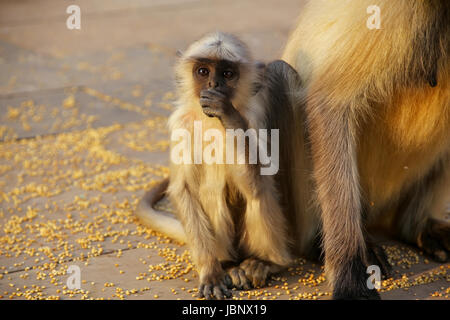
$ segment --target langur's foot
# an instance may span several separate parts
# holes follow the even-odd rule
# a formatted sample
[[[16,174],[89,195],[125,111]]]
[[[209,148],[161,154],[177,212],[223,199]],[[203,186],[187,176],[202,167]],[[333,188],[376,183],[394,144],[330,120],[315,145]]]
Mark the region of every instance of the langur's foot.
[[[450,256],[450,223],[430,218],[427,222],[424,228],[417,238],[417,243],[418,247],[422,249],[425,253],[429,255],[435,260],[439,262],[445,262],[449,260]]]
[[[375,265],[376,265],[380,268],[382,275],[386,278],[390,278],[392,275],[392,267],[388,260],[387,256],[383,248],[380,246],[376,244],[372,243],[368,243],[367,246],[369,263]]]
[[[247,290],[251,289],[251,283],[245,274],[245,271],[238,266],[234,267],[232,267],[228,269],[227,268],[226,283],[228,286],[228,288],[235,288],[239,290]]]
[[[240,263],[240,268],[245,271],[245,275],[252,285],[252,286],[256,288],[258,287],[262,287],[266,286],[268,280],[271,274],[276,273],[274,272],[280,271],[281,268],[271,262],[267,262],[256,258],[249,258]]]

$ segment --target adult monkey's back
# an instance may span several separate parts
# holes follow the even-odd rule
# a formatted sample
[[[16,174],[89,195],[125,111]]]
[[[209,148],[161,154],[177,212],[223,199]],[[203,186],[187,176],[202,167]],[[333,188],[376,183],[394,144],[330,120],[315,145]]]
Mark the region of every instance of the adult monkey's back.
[[[326,271],[333,287],[333,298],[379,298],[377,292],[368,288],[366,284],[369,246],[367,228],[373,225],[380,225],[392,231],[402,239],[416,244],[439,261],[446,261],[450,255],[450,228],[448,223],[443,221],[445,184],[449,177],[450,123],[449,74],[450,2],[442,0],[411,1],[407,0],[349,1],[314,0],[307,3],[303,9],[296,29],[290,37],[283,58],[298,71],[306,86],[305,96],[312,151],[313,173],[322,220]],[[381,29],[368,29],[367,22],[371,15],[367,9],[375,3],[380,9]]]

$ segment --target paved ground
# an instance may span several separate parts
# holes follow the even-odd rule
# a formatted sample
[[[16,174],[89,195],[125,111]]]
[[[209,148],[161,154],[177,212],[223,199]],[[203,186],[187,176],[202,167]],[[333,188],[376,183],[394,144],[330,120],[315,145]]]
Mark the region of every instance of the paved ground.
[[[137,199],[160,178],[167,175],[168,137],[165,122],[173,107],[174,98],[172,72],[176,51],[206,32],[219,29],[236,33],[248,42],[258,58],[264,60],[277,58],[301,7],[299,0],[231,0],[227,1],[189,0],[129,0],[28,1],[2,0],[0,7],[0,299],[38,299],[42,298],[79,299],[196,299],[196,273],[186,247],[169,241],[140,226],[132,214]],[[449,298],[449,266],[431,262],[415,249],[388,239],[379,239],[386,246],[397,276],[384,282],[383,299],[420,299]],[[268,299],[329,299],[329,290],[320,266],[301,259],[293,268],[272,280],[269,288],[234,293],[235,298]],[[68,30],[65,23],[67,6],[72,3],[79,4],[82,14],[81,30]],[[67,288],[68,269],[72,264],[81,268],[81,290]]]

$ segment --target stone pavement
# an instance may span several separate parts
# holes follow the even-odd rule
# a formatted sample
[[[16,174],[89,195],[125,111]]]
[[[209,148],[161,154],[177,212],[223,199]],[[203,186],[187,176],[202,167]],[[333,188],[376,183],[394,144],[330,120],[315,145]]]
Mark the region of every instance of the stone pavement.
[[[196,299],[197,276],[186,247],[171,241],[141,226],[132,215],[133,208],[143,192],[168,173],[168,136],[165,124],[174,102],[173,67],[177,52],[206,32],[220,30],[236,33],[248,43],[258,59],[265,60],[277,58],[301,8],[300,0],[239,0],[219,1],[197,0],[84,0],[62,1],[51,0],[31,1],[2,0],[0,8],[0,299]],[[387,239],[379,239],[385,245],[397,276],[385,282],[382,297],[386,299],[432,299],[449,297],[449,265],[433,263],[412,247]],[[328,299],[330,293],[320,265],[299,258],[295,267],[272,279],[269,287],[246,291],[234,291],[234,298],[255,299]],[[66,7],[75,3],[81,7],[81,30],[67,30],[66,25]],[[81,289],[71,289],[67,284],[70,266],[80,267]],[[162,203],[162,207],[170,211],[169,203]]]

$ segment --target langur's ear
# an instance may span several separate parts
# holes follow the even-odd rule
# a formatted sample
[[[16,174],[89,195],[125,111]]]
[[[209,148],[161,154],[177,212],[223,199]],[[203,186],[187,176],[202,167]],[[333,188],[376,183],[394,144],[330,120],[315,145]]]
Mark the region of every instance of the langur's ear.
[[[266,65],[265,63],[260,61],[255,61],[254,64],[256,75],[254,82],[252,84],[252,96],[256,95],[259,92],[263,85],[265,69],[266,69]]]
[[[176,52],[176,56],[179,58],[181,58],[183,56],[183,52],[181,50],[177,50]]]

